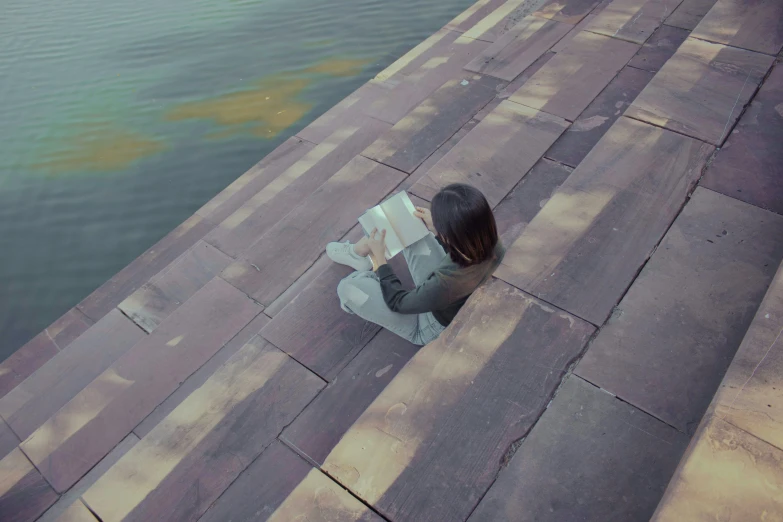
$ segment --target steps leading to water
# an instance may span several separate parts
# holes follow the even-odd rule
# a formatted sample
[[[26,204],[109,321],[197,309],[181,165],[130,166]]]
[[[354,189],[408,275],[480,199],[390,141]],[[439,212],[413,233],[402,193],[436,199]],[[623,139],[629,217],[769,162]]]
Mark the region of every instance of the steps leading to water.
[[[228,520],[476,520],[649,519],[783,256],[780,169],[780,65],[765,79],[783,43],[778,5],[750,11],[740,0],[553,0],[536,11],[524,0],[482,0],[263,159],[188,220],[0,366],[0,514],[4,520],[45,520]],[[494,280],[480,289],[441,338],[421,349],[339,310],[334,287],[347,271],[322,257],[326,241],[359,237],[354,218],[364,209],[403,187],[425,200],[453,180],[475,184],[490,198],[509,252]],[[688,493],[673,484],[670,499]]]

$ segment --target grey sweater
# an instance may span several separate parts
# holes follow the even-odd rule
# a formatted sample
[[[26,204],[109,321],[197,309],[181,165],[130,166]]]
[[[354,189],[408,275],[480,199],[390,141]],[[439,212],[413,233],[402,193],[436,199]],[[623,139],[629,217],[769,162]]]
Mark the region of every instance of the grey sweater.
[[[411,290],[406,290],[388,263],[378,268],[377,272],[386,304],[393,311],[405,314],[414,314],[431,312],[441,325],[448,326],[473,292],[485,281],[489,278],[501,262],[505,253],[505,247],[498,241],[492,258],[480,264],[467,267],[460,267],[447,255],[437,269],[421,285]]]

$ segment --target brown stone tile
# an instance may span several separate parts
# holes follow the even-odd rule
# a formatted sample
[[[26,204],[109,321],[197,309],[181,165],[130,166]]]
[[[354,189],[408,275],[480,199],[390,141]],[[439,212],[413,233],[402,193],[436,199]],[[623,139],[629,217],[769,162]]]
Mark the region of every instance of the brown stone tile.
[[[17,447],[20,441],[8,425],[0,418],[0,459],[4,458],[8,454]]]
[[[357,217],[365,210],[378,202],[406,176],[402,173],[363,157],[356,157],[313,194],[274,226],[261,240],[247,251],[242,260],[230,265],[222,272],[222,277],[264,305],[274,301],[316,261],[323,251],[328,241],[340,237],[355,225]]]
[[[305,478],[291,493],[288,497],[269,518],[262,519],[270,522],[309,521],[322,521],[331,520],[343,522],[383,522],[382,518],[348,493],[344,488],[317,469],[312,469]]]
[[[260,312],[260,308],[243,294],[220,279],[214,279],[172,314],[151,334],[137,344],[77,395],[22,443],[21,447],[54,488],[62,492],[68,489],[102,458],[162,401],[234,336]]]
[[[15,449],[0,461],[0,519],[4,522],[28,522],[34,520],[58,499],[58,494],[48,485],[46,481],[19,449]]]
[[[547,52],[537,60],[520,75],[502,89],[496,98],[476,115],[474,119],[480,119],[481,116],[485,116],[492,110],[502,101],[507,99],[511,96],[531,78],[556,55],[554,52]]]
[[[395,124],[449,81],[461,81],[472,76],[462,68],[488,47],[489,43],[462,36],[459,32],[442,29],[420,44],[380,73],[368,83],[379,94],[374,101],[362,109],[368,115],[380,120]]]
[[[203,522],[220,522],[250,520],[261,522],[267,520],[274,512],[296,488],[312,469],[310,465],[279,441],[275,440],[263,452],[214,503],[198,521]]]
[[[676,51],[689,35],[689,31],[679,28],[663,25],[656,30],[639,51],[631,60],[627,65],[648,71],[657,72]]]
[[[779,268],[723,380],[710,408],[716,416],[778,448],[783,448],[783,381],[783,339],[780,334],[783,329],[783,269]]]
[[[699,188],[670,229],[650,260],[618,306],[616,312],[599,334],[576,369],[578,375],[685,432],[693,433],[715,392],[747,329],[783,255],[783,217],[765,211],[714,192]]]
[[[321,465],[332,450],[360,416],[420,348],[387,330],[382,329],[336,377],[332,382],[302,413],[281,435],[281,439],[311,461]]]
[[[688,38],[662,68],[626,112],[626,116],[649,122],[717,145],[721,144],[738,118],[772,63],[774,58],[762,54]]]
[[[635,44],[583,31],[574,37],[570,45],[554,57],[525,83],[509,100],[550,113],[574,121],[580,114],[626,64],[640,47]]]
[[[692,32],[692,37],[772,55],[778,54],[783,46],[783,25],[779,22],[783,16],[783,3],[776,0],[718,0]]]
[[[508,101],[504,101],[472,130],[417,183],[411,188],[411,192],[429,201],[442,188],[452,183],[467,183],[481,190],[493,207],[499,203],[543,155],[568,126],[568,122],[555,116]]]
[[[60,522],[98,522],[98,521],[82,502],[77,500],[67,508],[57,520]]]
[[[765,443],[727,423],[711,417],[703,426],[688,451],[687,455],[671,483],[652,520],[656,522],[677,522],[689,520],[725,520],[734,522],[769,519],[774,520],[783,510],[783,499],[780,494],[783,484],[783,451]]]
[[[477,2],[450,21],[445,27],[447,29],[464,32],[472,28],[475,24],[479,22],[504,4],[506,0],[478,0]]]
[[[510,248],[495,276],[599,326],[604,322],[678,213],[713,149],[702,142],[633,120],[620,118],[530,223]]]
[[[92,325],[93,321],[75,307],[67,312],[50,326],[31,340],[0,364],[0,397],[4,396],[38,369],[78,337]]]
[[[500,236],[500,240],[508,247],[519,237],[526,226],[538,213],[557,189],[569,176],[573,169],[565,165],[546,159],[541,159],[517,185],[511,193],[507,195],[493,211]]]
[[[577,25],[573,26],[569,32],[549,50],[553,52],[558,53],[567,48],[570,44],[574,37],[578,34],[597,16],[597,12],[593,11],[579,22]]]
[[[326,458],[323,469],[388,518],[394,520],[465,520],[494,479],[501,459],[511,443],[526,433],[544,409],[569,364],[579,353],[593,331],[591,326],[565,313],[554,310],[495,279],[474,294],[454,321],[439,338],[417,352],[353,425]]]
[[[700,183],[703,186],[779,214],[783,214],[783,149],[780,145],[783,141],[783,67],[778,65],[766,80],[724,145],[717,154]]]
[[[465,66],[466,70],[489,75],[509,81],[514,79],[546,52],[572,29],[570,25],[532,16],[528,16],[507,32],[477,57]]]
[[[550,0],[540,8],[534,15],[545,18],[574,25],[579,23],[596,7],[600,4],[600,0]]]
[[[65,493],[61,496],[59,500],[52,505],[37,522],[60,522],[65,512],[75,505],[81,504],[80,498],[85,491],[90,487],[140,440],[137,436],[131,433],[124,439],[79,481]]]
[[[703,17],[712,7],[717,0],[683,0],[679,6],[675,9],[673,13],[667,17],[664,23],[667,25],[681,28],[691,30],[696,27]]]
[[[154,520],[197,520],[220,495],[261,452],[274,441],[276,436],[312,399],[324,385],[323,381],[258,336],[246,344],[99,479],[81,498],[103,520],[147,521]]]
[[[195,390],[203,385],[215,372],[220,367],[252,338],[257,335],[260,331],[270,320],[263,312],[257,316],[202,366],[185,380],[177,389],[162,402],[134,428],[133,432],[140,438],[144,437],[179,405]]]
[[[215,225],[194,214],[144,253],[133,261],[76,306],[93,321],[97,321],[145,283],[206,235]]]
[[[615,0],[604,8],[601,13],[584,29],[591,32],[625,40],[638,44],[643,44],[664,21],[668,15],[678,7],[682,0]]]
[[[518,20],[528,14],[526,7],[526,0],[506,0],[495,9],[464,32],[464,36],[468,38],[490,42],[494,42],[517,23]]]
[[[486,116],[481,114],[493,104],[495,108],[502,100],[496,98],[466,124],[442,145],[418,167],[414,171],[413,173],[400,184],[399,189],[408,191],[414,185],[441,159],[457,145],[479,122],[479,116]]]
[[[591,103],[574,123],[555,143],[547,152],[545,156],[575,168],[583,160],[601,138],[634,100],[653,77],[653,73],[629,67],[625,67]]]
[[[303,291],[261,331],[262,336],[305,366],[326,380],[331,381],[371,339],[378,332],[379,327],[341,309],[336,291],[338,283],[352,272],[351,268],[333,263]]]
[[[365,123],[368,111],[376,103],[382,102],[391,95],[391,85],[380,81],[370,80],[331,108],[306,127],[297,133],[298,138],[306,140],[315,144],[319,144],[328,139],[339,129],[355,128]],[[387,122],[393,124],[397,121]]]
[[[292,165],[312,150],[315,145],[296,137],[290,137],[258,163],[224,189],[198,210],[196,214],[214,223],[219,223],[234,212],[256,193],[262,189]]]
[[[272,319],[281,311],[298,295],[327,269],[332,265],[332,261],[323,253],[313,265],[309,268],[276,299],[270,305],[264,309],[264,313]]]
[[[496,96],[500,81],[491,77],[484,77],[468,73],[465,80],[450,80],[399,122],[389,131],[362,152],[362,155],[408,173],[413,172],[416,168],[472,118],[476,113]]]
[[[549,407],[518,449],[471,517],[468,522],[504,522],[594,520],[640,521],[650,519],[688,443],[688,437],[654,418],[572,375],[568,377]]]
[[[163,271],[119,304],[117,307],[148,333],[152,331],[169,315],[197,291],[218,274],[233,260],[229,257],[204,241],[200,241],[183,254]]]
[[[255,243],[304,200],[309,197],[353,159],[358,154],[390,128],[389,124],[364,116],[364,123],[348,127],[339,128],[329,137],[250,199],[245,204],[219,224],[206,238],[207,242],[233,257],[238,257]]]
[[[24,440],[90,383],[137,343],[146,337],[145,333],[118,310],[113,310],[73,342],[67,349],[60,352],[21,384],[0,400],[0,414],[8,423],[20,439]]]

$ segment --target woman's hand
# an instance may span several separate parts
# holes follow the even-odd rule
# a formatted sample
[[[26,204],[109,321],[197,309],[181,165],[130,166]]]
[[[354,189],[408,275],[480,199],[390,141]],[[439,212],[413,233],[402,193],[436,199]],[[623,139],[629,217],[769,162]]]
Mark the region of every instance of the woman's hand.
[[[414,211],[413,216],[423,220],[427,228],[433,233],[435,233],[435,231],[430,210],[423,207],[415,207],[416,210]]]
[[[386,257],[385,259],[386,247],[385,243],[386,231],[385,229],[379,233],[377,228],[374,228],[367,241],[367,246],[370,250],[370,255],[372,259],[374,266],[376,269],[382,265],[386,264]]]

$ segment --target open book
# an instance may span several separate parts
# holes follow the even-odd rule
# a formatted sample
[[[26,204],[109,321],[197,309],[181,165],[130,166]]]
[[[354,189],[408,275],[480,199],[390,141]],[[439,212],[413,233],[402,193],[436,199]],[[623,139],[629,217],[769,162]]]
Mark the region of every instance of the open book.
[[[402,191],[380,204],[366,211],[358,220],[368,237],[376,227],[379,232],[386,229],[386,258],[390,259],[407,247],[425,237],[429,232],[422,220],[413,216],[415,208],[406,192]]]

